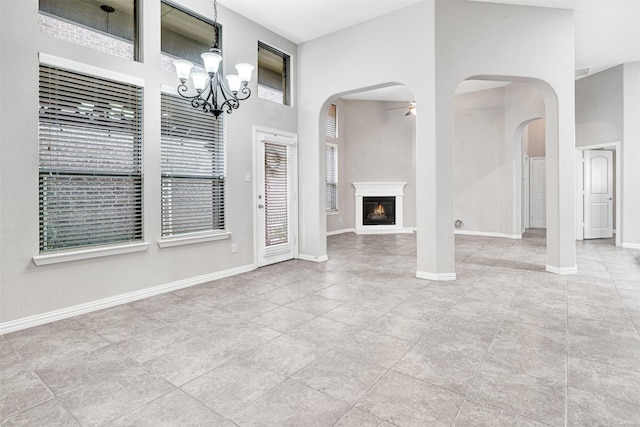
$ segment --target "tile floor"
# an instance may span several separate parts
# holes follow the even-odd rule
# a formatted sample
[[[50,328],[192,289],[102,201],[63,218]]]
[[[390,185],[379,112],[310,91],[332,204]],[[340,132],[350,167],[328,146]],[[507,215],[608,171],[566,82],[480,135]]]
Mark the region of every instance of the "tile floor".
[[[432,282],[415,279],[415,237],[410,235],[374,236],[339,235],[328,238],[330,261],[320,264],[292,260],[256,271],[0,337],[0,426],[354,426],[505,425],[525,426],[604,425],[640,425],[640,252],[616,248],[610,240],[577,242],[579,275],[565,277],[544,273],[545,241],[541,232],[528,232],[522,241],[475,237],[457,237],[457,282]]]

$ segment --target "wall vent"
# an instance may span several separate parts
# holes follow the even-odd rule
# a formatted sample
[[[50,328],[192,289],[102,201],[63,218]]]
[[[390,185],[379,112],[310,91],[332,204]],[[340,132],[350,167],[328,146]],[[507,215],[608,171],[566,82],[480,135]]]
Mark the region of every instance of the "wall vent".
[[[590,66],[581,68],[575,70],[575,77],[576,79],[588,76],[589,75],[590,75],[592,67]]]

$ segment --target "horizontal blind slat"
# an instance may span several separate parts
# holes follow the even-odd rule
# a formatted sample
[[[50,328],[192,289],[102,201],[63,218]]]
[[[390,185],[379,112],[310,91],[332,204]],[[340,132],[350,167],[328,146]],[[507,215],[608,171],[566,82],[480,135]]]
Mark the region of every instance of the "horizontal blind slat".
[[[177,96],[162,94],[161,99],[162,118],[161,116],[161,232],[164,237],[196,232],[222,230],[225,226],[224,200],[225,196],[224,115],[216,119],[192,107],[189,101]]]
[[[142,236],[142,87],[74,72],[40,65],[39,96],[40,219],[40,251],[46,251],[140,240]]]

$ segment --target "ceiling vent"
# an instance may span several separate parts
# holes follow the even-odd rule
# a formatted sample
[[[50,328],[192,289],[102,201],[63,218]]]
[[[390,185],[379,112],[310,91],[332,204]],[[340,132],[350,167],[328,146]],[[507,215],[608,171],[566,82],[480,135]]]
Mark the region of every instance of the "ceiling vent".
[[[589,67],[585,67],[581,68],[575,70],[575,78],[578,79],[590,75],[592,67],[590,65]]]

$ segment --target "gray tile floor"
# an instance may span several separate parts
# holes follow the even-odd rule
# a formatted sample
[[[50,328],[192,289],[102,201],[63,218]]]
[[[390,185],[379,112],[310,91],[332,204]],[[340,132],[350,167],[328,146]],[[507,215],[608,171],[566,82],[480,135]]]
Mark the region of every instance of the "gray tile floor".
[[[544,233],[530,230],[522,241],[475,237],[457,237],[457,282],[432,282],[415,279],[415,237],[410,235],[372,236],[339,235],[329,238],[329,262],[320,264],[292,260],[252,272],[0,337],[0,425],[57,426],[264,426],[386,426],[473,425],[558,426],[569,425],[640,425],[640,252],[616,248],[610,240],[577,242],[579,275],[565,277],[544,273],[545,251]]]

